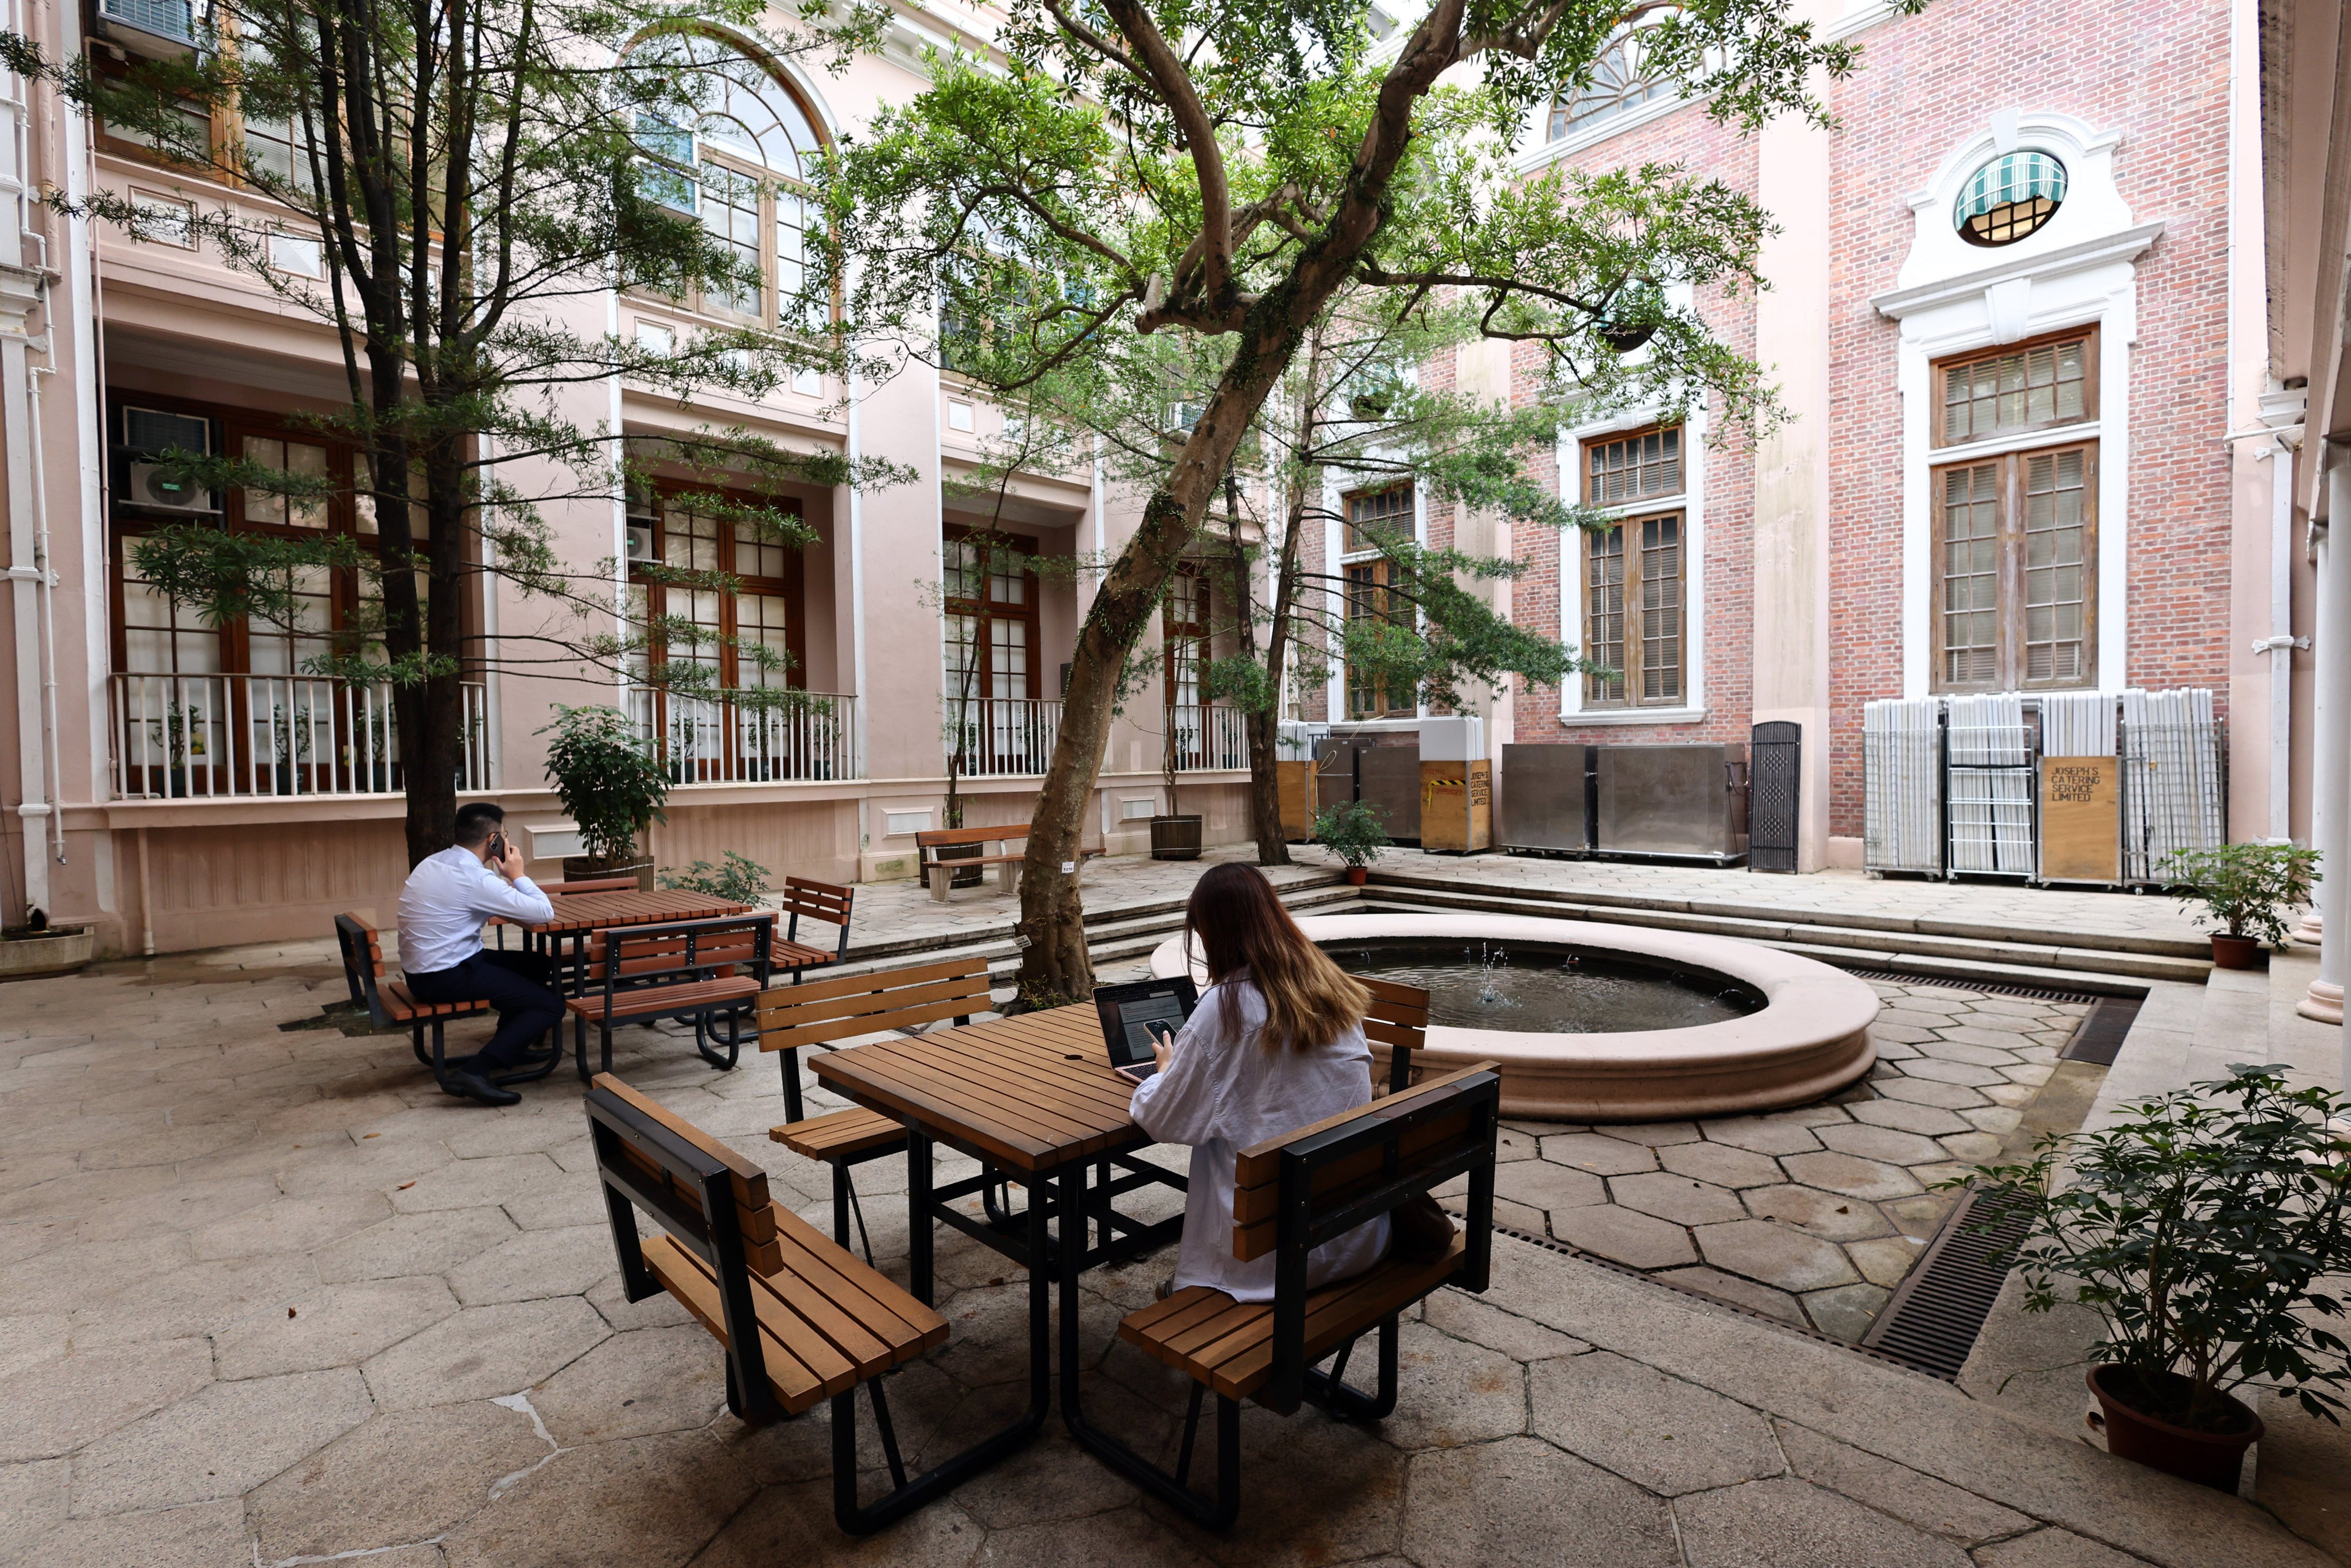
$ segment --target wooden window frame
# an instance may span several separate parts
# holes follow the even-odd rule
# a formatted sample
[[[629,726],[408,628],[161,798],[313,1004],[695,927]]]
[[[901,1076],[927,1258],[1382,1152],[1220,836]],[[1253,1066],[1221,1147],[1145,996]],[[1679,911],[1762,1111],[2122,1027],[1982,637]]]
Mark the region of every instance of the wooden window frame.
[[[1040,640],[1040,575],[1033,570],[1023,572],[1024,604],[1001,604],[992,597],[991,573],[981,572],[983,587],[981,596],[942,596],[942,636],[946,616],[970,616],[974,622],[975,688],[970,701],[994,700],[990,622],[998,620],[1019,620],[1026,624],[1029,658],[1024,682],[1027,700],[1041,699],[1042,654]],[[1034,558],[1040,551],[1035,538],[964,525],[947,524],[943,527],[943,541],[951,542],[978,538],[988,539],[995,547]],[[943,691],[943,700],[954,701],[955,692]]]
[[[2099,443],[2095,437],[1997,453],[1930,467],[1930,691],[1939,694],[2095,689],[2098,684]],[[2026,675],[2027,648],[2025,475],[2031,459],[2070,451],[2083,452],[2083,656],[2081,672],[2072,678],[2031,680]],[[1948,518],[1943,488],[1947,473],[1999,464],[1994,675],[1988,683],[1961,683],[1947,679],[1947,625],[1944,592],[1948,558]]]
[[[804,564],[801,549],[785,546],[785,575],[779,578],[746,575],[736,570],[735,521],[721,517],[717,538],[718,570],[737,579],[737,591],[719,594],[718,659],[722,689],[740,688],[740,658],[733,641],[738,634],[736,601],[739,593],[780,597],[786,601],[786,645],[793,665],[783,677],[784,686],[805,688],[807,676]],[[651,516],[654,524],[652,561],[631,564],[629,583],[644,591],[649,624],[666,615],[666,587],[640,574],[639,564],[658,566],[664,562],[670,510],[691,511],[694,499],[713,497],[742,506],[763,506],[805,517],[802,503],[795,497],[756,497],[743,493],[656,481],[653,489]],[[666,663],[667,648],[657,636],[650,638],[645,656],[651,663]]]
[[[1578,442],[1579,492],[1585,505],[1610,514],[1609,531],[1618,535],[1623,563],[1617,695],[1608,694],[1606,678],[1588,673],[1583,679],[1581,711],[1608,713],[1683,709],[1691,704],[1690,630],[1696,612],[1689,591],[1691,542],[1688,501],[1693,460],[1687,423],[1659,423],[1595,434]],[[1649,523],[1671,521],[1677,531],[1674,578],[1678,618],[1672,695],[1648,697],[1640,695],[1646,671],[1643,660],[1646,639],[1642,602],[1644,551],[1634,531]],[[1669,434],[1677,435],[1674,462],[1678,482],[1671,488],[1615,502],[1596,501],[1593,451]],[[1587,654],[1594,644],[1593,624],[1598,613],[1593,573],[1598,535],[1585,530],[1580,550],[1581,634]]]
[[[1360,505],[1402,494],[1405,504],[1400,510],[1389,512],[1374,521],[1388,521],[1399,517],[1410,520],[1413,526],[1403,531],[1408,537],[1417,538],[1417,507],[1413,480],[1407,480],[1346,493],[1341,498],[1343,512],[1341,550],[1343,558],[1373,554],[1379,547],[1364,541],[1356,513]]]
[[[1928,423],[1929,450],[1939,451],[1953,447],[1976,447],[2004,441],[2026,439],[2042,431],[2074,428],[2096,423],[2101,418],[2100,357],[2102,325],[2090,324],[2042,334],[2012,342],[1952,355],[1935,361],[1931,366]],[[2084,343],[2083,413],[2077,416],[2027,422],[1952,442],[1945,439],[1948,380],[1952,372],[1992,360],[2011,357],[2075,340]]]
[[[1382,619],[1394,623],[1398,618],[1391,598],[1393,563],[1383,556],[1343,564],[1340,571],[1345,584],[1345,621]],[[1359,681],[1355,664],[1343,664],[1342,698],[1347,723],[1415,717],[1419,710],[1416,692],[1412,702],[1398,704],[1384,680]],[[1369,708],[1358,709],[1354,695],[1359,690],[1372,693],[1374,701]]]
[[[314,528],[247,521],[243,487],[225,488],[218,525],[227,531],[291,538],[310,538],[336,533],[353,537],[364,550],[374,536],[359,531],[353,487],[358,450],[354,444],[314,430],[298,428],[265,412],[117,388],[108,399],[106,444],[110,454],[119,451],[123,407],[134,405],[204,419],[210,423],[218,454],[237,454],[247,436],[323,446],[338,493],[329,501],[327,528]],[[110,485],[107,529],[111,668],[124,674],[162,673],[129,670],[124,574],[128,540],[172,525],[182,519],[136,513]],[[218,637],[221,675],[251,675],[252,631],[242,619],[211,630]],[[351,631],[360,598],[357,569],[332,569],[330,575],[331,636]]]
[[[1193,580],[1194,601],[1199,620],[1182,622],[1175,620],[1175,598],[1172,591],[1162,606],[1162,651],[1164,706],[1176,706],[1179,644],[1188,642],[1196,645],[1194,677],[1196,685],[1205,678],[1207,665],[1212,658],[1213,597],[1209,572],[1206,562],[1189,559],[1177,562],[1174,575]],[[1204,696],[1198,706],[1207,706]]]

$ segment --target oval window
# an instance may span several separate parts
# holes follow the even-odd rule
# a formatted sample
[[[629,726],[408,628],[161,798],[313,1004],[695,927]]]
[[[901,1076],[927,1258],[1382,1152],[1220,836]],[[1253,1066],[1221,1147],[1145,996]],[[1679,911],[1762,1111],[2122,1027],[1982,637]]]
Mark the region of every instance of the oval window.
[[[1964,185],[1954,209],[1954,224],[1961,238],[1980,246],[2000,246],[2021,240],[2044,225],[2063,205],[2068,180],[2064,165],[2053,155],[2035,150],[2024,150],[1998,156],[1980,167]]]

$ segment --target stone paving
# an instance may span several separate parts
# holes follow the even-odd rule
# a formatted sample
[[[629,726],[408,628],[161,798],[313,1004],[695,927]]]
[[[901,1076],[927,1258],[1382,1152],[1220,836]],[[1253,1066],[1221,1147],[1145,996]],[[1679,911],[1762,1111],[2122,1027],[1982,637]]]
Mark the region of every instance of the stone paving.
[[[389,1567],[768,1563],[1634,1564],[2024,1568],[2326,1563],[2262,1509],[2111,1459],[2081,1437],[2078,1397],[2010,1407],[1583,1260],[1501,1239],[1489,1293],[1441,1292],[1405,1327],[1404,1395],[1393,1417],[1365,1428],[1248,1412],[1243,1524],[1221,1538],[1174,1520],[1055,1435],[868,1544],[844,1542],[831,1523],[823,1414],[751,1433],[726,1415],[716,1347],[665,1298],[623,1303],[569,1074],[493,1113],[440,1095],[399,1038],[308,1028],[342,988],[329,943],[172,957],[7,988],[0,1044],[0,1563],[288,1564],[361,1552]],[[1996,1139],[2064,1018],[1920,986],[1901,988],[1878,1078],[1848,1103],[1753,1122],[1764,1147],[1703,1129],[1516,1130],[1503,1190],[1566,1235],[1600,1214],[1656,1221],[1692,1249],[1660,1270],[1715,1270],[1755,1301],[1780,1265],[1737,1239],[1770,1231],[1782,1251],[1834,1225],[1760,1195],[1803,1184],[1890,1232],[1841,1238],[1833,1250],[1859,1281],[1781,1279],[1782,1302],[1834,1323],[1833,1291],[1876,1290],[1852,1247],[1902,1239],[1915,1193],[1842,1194],[1863,1161],[1912,1185],[1980,1145],[1893,1147],[1870,1134]],[[920,1463],[998,1423],[1024,1373],[1018,1270],[959,1237],[942,1236],[939,1265],[951,1341],[890,1382],[901,1431]],[[677,1038],[628,1030],[618,1039],[620,1071],[770,1170],[778,1197],[827,1224],[824,1174],[765,1139],[782,1105],[769,1063],[714,1074]],[[1147,1300],[1165,1259],[1091,1275],[1083,1310],[1096,1417],[1166,1457],[1183,1388],[1112,1333],[1117,1315]],[[901,1173],[883,1162],[859,1172],[878,1256],[893,1270],[905,1253]],[[1900,1106],[1950,1112],[1970,1131],[1911,1131]]]
[[[1887,1008],[1872,1031],[1881,1057],[1867,1080],[1823,1103],[1761,1114],[1659,1124],[1583,1127],[1518,1122],[1504,1134],[1497,1187],[1497,1221],[1845,1340],[1859,1340],[1957,1199],[1936,1186],[2000,1155],[2087,1005],[2002,998],[1939,985],[1879,985]]]

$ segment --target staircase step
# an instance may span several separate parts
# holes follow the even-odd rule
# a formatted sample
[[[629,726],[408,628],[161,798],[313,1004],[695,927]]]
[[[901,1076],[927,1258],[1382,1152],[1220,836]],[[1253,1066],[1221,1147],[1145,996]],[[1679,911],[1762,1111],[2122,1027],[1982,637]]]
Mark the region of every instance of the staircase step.
[[[1792,908],[1762,902],[1677,899],[1647,894],[1529,886],[1511,888],[1503,895],[1523,903],[1559,903],[1627,913],[1608,916],[1625,924],[1639,924],[1629,914],[1637,910],[1792,926],[1828,926],[1841,929],[1896,933],[1918,937],[2018,943],[2035,947],[2091,949],[2210,961],[2209,946],[2201,940],[2053,928],[2037,928],[1939,918],[1889,915],[1856,911]],[[1464,879],[1412,872],[1394,872],[1374,868],[1372,886],[1458,893],[1489,889]]]
[[[1437,888],[1419,877],[1406,886],[1377,882],[1366,892],[1369,904],[1388,908],[1508,914],[1697,932],[1750,940],[1851,967],[1892,967],[1894,959],[1930,962],[1936,974],[1955,977],[1970,972],[1990,974],[1993,967],[2060,973],[2119,975],[2201,984],[2210,969],[2209,955],[2199,961],[2153,953],[2093,948],[2064,944],[1929,936],[1908,930],[1852,927],[1668,910],[1625,904],[1604,905]]]

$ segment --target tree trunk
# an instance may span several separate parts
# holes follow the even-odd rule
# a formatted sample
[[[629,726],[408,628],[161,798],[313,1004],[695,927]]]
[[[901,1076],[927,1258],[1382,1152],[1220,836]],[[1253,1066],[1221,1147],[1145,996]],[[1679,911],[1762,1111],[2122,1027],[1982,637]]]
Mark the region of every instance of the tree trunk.
[[[1280,815],[1276,747],[1279,726],[1279,707],[1248,714],[1246,727],[1250,774],[1250,810],[1259,866],[1291,864]]]

